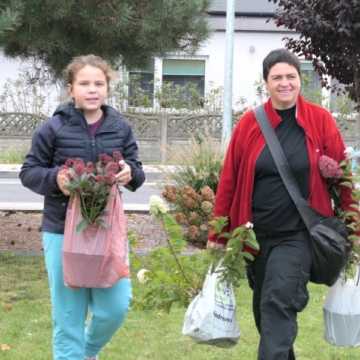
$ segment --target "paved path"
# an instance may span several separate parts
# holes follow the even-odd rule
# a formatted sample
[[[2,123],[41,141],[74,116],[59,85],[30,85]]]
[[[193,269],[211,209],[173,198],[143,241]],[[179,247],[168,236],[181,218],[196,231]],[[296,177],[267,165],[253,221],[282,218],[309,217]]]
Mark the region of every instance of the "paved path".
[[[36,194],[23,186],[18,178],[18,174],[20,167],[19,165],[0,165],[0,210],[11,210],[34,211],[39,211],[43,209],[43,196]],[[145,212],[149,211],[149,199],[151,195],[160,195],[161,191],[161,187],[162,171],[160,166],[143,166],[146,174],[146,181],[144,185],[135,192],[131,192],[124,188],[123,191],[124,206],[126,211]]]

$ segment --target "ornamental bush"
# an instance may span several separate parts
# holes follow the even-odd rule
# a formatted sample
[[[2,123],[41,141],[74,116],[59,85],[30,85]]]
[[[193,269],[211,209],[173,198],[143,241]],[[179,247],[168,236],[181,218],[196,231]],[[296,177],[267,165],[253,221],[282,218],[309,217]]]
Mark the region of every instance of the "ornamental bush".
[[[212,214],[217,186],[223,161],[223,152],[221,151],[219,143],[209,137],[198,137],[191,140],[190,146],[184,148],[176,154],[177,166],[166,172],[167,183],[164,187],[162,195],[169,204],[176,220],[182,227],[184,236],[187,241],[199,247],[204,247],[207,241],[208,227],[208,223],[212,218]]]
[[[170,204],[174,213],[175,220],[182,226],[184,236],[187,241],[199,247],[204,247],[207,241],[208,227],[208,223],[212,218],[212,212],[214,203],[215,195],[213,191],[209,186],[205,186],[197,192],[194,188],[188,185],[184,186],[185,187],[180,186],[166,185],[162,195]]]
[[[147,256],[138,256],[132,252],[131,264],[137,273],[137,279],[142,286],[138,287],[140,293],[134,297],[134,307],[144,310],[152,310],[157,309],[169,312],[173,305],[184,307],[188,306],[193,297],[198,294],[201,289],[205,275],[210,265],[213,261],[213,257],[212,253],[204,250],[200,251],[196,250],[189,252],[186,248],[187,243],[183,236],[181,227],[176,221],[171,213],[168,213],[165,204],[162,204],[162,200],[154,195],[150,201],[150,213],[158,219],[162,224],[167,234],[167,242],[166,246],[152,249]],[[136,236],[131,233],[131,238],[132,242],[136,241]]]

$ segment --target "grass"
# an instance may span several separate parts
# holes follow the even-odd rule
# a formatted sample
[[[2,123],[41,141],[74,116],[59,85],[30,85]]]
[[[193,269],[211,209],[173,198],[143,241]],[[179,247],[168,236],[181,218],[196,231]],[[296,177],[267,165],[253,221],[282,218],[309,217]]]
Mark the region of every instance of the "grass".
[[[237,346],[229,349],[221,349],[209,346],[196,344],[190,339],[181,335],[181,329],[185,309],[174,308],[170,314],[157,311],[145,312],[138,310],[131,310],[125,323],[101,354],[101,360],[223,360],[244,359],[255,360],[258,337],[253,321],[251,310],[251,292],[244,281],[237,291],[238,307],[238,318],[241,330],[241,338]],[[34,360],[51,360],[51,328],[50,307],[46,276],[42,257],[37,257],[0,254],[0,360],[16,360],[29,359],[29,353]],[[310,284],[311,300],[306,310],[299,315],[299,333],[295,346],[298,360],[354,360],[360,358],[360,349],[337,348],[326,343],[323,339],[322,307],[327,288]],[[141,296],[141,286],[134,280],[134,297]],[[7,344],[9,350],[1,350]]]
[[[22,147],[20,148],[10,148],[6,150],[0,152],[0,163],[5,164],[19,164],[23,163],[26,155],[28,151],[28,147]]]

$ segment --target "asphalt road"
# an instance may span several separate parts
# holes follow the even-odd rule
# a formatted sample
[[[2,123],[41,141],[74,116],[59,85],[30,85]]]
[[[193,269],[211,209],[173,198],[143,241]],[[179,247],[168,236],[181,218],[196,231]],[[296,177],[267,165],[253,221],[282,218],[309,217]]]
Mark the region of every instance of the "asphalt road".
[[[0,178],[0,210],[41,210],[43,203],[43,197],[22,186],[20,180],[13,176],[9,177],[4,177]],[[131,192],[124,188],[123,189],[123,197],[125,210],[143,211],[147,211],[149,199],[151,195],[160,195],[161,191],[159,183],[156,178],[150,176],[143,186],[135,192]]]

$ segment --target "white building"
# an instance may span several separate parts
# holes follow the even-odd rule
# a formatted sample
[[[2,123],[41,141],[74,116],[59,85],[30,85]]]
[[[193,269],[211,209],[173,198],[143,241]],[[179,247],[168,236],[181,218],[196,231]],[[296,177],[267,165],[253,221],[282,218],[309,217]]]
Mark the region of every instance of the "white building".
[[[262,74],[262,62],[264,58],[271,50],[285,46],[285,37],[299,37],[296,33],[285,28],[277,28],[273,20],[273,16],[276,6],[267,0],[236,0],[235,5],[235,10],[233,86],[233,109],[241,108],[241,102],[246,102],[242,106],[261,101],[257,93],[257,85],[261,84]],[[170,81],[180,85],[191,83],[197,84],[200,91],[205,97],[213,88],[222,88],[224,83],[226,31],[226,0],[213,0],[208,13],[208,19],[211,31],[210,37],[193,56],[177,53],[169,54],[164,58],[155,58],[146,70],[130,71],[130,80],[133,73],[141,77],[144,89],[154,91],[149,83],[155,82],[155,88],[161,88],[162,81]],[[302,70],[307,76],[308,82],[307,86],[320,92],[320,82],[310,62],[302,61]],[[330,96],[323,90],[325,96]]]
[[[298,35],[283,28],[277,28],[272,20],[275,5],[267,0],[237,0],[235,8],[234,60],[233,83],[233,108],[239,108],[239,101],[243,100],[247,105],[259,101],[256,91],[255,83],[261,81],[262,67],[262,60],[270,50],[284,46],[284,37],[293,37]],[[177,53],[169,54],[164,58],[155,58],[149,65],[147,69],[137,70],[131,70],[129,79],[132,79],[134,74],[141,79],[142,87],[152,94],[160,87],[162,82],[171,81],[178,84],[194,83],[205,97],[214,88],[222,88],[224,81],[225,40],[226,22],[226,0],[213,0],[208,13],[208,17],[211,33],[209,38],[193,56]],[[18,76],[22,61],[6,58],[0,53],[0,94],[8,77],[14,79]],[[304,62],[304,70],[308,70],[314,86],[319,86],[310,64]],[[159,106],[154,98],[153,105]]]

